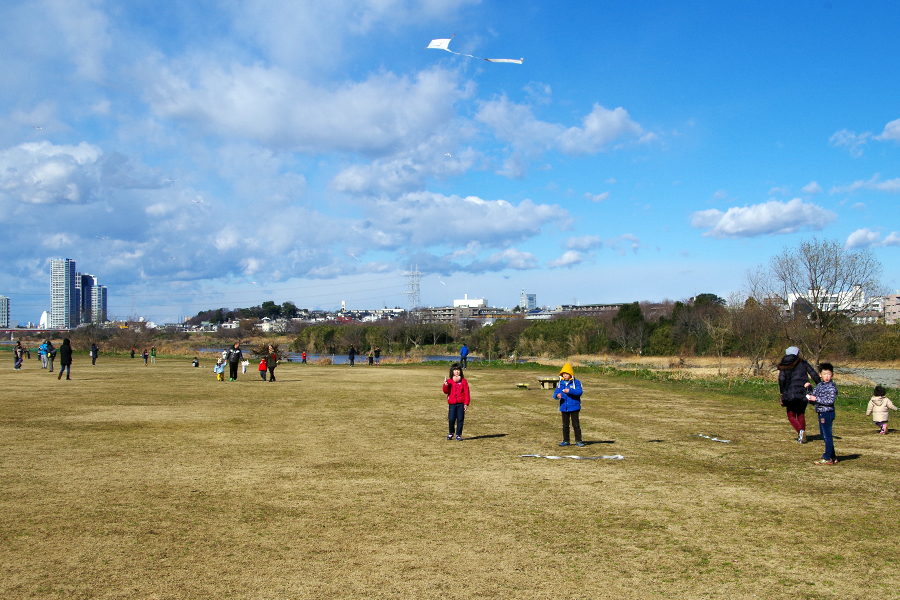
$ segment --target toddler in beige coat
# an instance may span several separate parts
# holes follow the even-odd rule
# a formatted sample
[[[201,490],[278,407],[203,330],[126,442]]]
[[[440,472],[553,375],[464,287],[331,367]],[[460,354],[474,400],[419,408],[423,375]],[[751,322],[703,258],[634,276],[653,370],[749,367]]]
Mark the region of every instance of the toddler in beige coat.
[[[868,404],[866,415],[872,414],[874,424],[880,429],[879,434],[886,434],[888,430],[887,424],[888,420],[889,410],[899,410],[889,399],[885,397],[886,389],[880,385],[875,387],[873,395]]]

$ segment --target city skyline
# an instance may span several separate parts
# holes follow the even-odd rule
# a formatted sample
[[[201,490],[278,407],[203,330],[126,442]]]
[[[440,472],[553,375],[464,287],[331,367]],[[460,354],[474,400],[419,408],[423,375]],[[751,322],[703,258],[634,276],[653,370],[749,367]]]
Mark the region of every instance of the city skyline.
[[[744,289],[747,271],[813,236],[872,251],[884,266],[883,284],[900,290],[900,222],[893,217],[900,186],[900,76],[897,2],[709,3],[432,0],[350,0],[332,5],[306,0],[256,0],[218,5],[192,0],[171,4],[9,0],[0,27],[5,83],[0,89],[0,231],[7,255],[0,265],[0,292],[11,299],[13,320],[34,321],[47,306],[46,272],[53,256],[77,256],[115,290],[107,316],[169,322],[211,307],[250,307],[270,299],[312,308],[407,306],[407,270],[421,271],[421,305],[437,306],[464,294],[515,307],[521,287],[537,294],[543,305],[679,300],[710,292],[725,298]],[[431,40],[453,36],[452,50],[471,56],[524,58],[523,64],[493,63],[426,48]]]

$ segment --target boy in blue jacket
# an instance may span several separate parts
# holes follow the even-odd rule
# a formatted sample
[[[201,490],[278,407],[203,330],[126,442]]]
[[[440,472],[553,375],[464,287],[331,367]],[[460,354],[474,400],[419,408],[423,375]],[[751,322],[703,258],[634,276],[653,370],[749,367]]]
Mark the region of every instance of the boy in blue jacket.
[[[582,440],[579,415],[581,406],[582,387],[580,382],[574,378],[574,372],[570,363],[566,363],[562,368],[559,374],[561,378],[554,392],[554,398],[558,399],[562,420],[563,441],[558,446],[570,446],[569,425],[571,419],[577,446],[581,447],[585,446]]]
[[[820,459],[815,462],[820,465],[835,465],[838,461],[835,454],[833,440],[833,424],[835,416],[835,402],[837,394],[836,384],[832,381],[834,368],[829,362],[819,364],[819,373],[822,380],[807,397],[808,402],[815,404],[815,408],[819,422],[819,429],[825,445],[825,451]]]

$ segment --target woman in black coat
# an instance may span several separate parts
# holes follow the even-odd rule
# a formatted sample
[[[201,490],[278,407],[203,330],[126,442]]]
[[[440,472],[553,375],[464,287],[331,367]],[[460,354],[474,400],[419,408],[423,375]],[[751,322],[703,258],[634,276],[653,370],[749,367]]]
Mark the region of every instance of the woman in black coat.
[[[72,363],[72,347],[69,339],[65,338],[59,350],[61,369],[58,376],[58,380],[61,379],[64,371],[66,372],[66,379],[70,381],[70,367]]]
[[[785,355],[777,366],[781,405],[786,408],[788,420],[798,433],[797,441],[802,444],[805,440],[805,411],[808,404],[806,397],[810,377],[816,384],[822,382],[816,370],[799,356],[799,348],[792,346],[787,349]]]

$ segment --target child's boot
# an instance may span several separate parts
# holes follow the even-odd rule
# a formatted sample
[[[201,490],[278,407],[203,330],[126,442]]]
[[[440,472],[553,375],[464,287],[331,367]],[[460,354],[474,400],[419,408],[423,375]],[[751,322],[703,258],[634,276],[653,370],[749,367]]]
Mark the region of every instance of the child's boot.
[[[881,432],[879,432],[883,435],[886,435],[887,433],[888,427],[886,422],[885,424],[883,424],[881,428]]]

